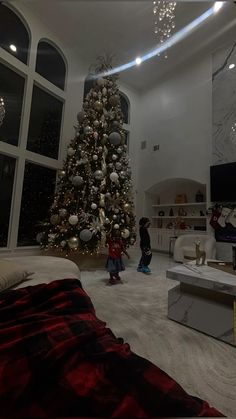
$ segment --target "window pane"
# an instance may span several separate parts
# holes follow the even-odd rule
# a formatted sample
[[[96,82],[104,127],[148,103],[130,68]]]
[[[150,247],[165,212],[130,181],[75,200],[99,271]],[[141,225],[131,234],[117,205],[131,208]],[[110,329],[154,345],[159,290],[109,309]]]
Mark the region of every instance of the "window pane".
[[[7,67],[0,63],[0,96],[3,98],[5,106],[5,117],[3,123],[0,128],[0,141],[3,141],[13,145],[18,145],[19,134],[20,128],[22,109],[23,98],[24,94],[24,85],[25,81],[23,77],[19,76],[18,74],[11,70]]]
[[[66,68],[65,63],[62,57],[58,51],[52,46],[46,42],[43,41],[38,44],[37,56],[36,67],[36,72],[38,73],[58,87],[64,89],[65,84],[65,80]]]
[[[126,97],[122,94],[120,94],[121,108],[121,110],[123,114],[123,122],[127,124],[129,124],[129,103]]]
[[[51,169],[28,162],[26,162],[25,169],[22,197],[20,219],[18,235],[18,246],[22,246],[39,245],[36,241],[36,234],[42,230],[42,228],[38,223],[45,221],[49,211],[49,208],[53,200],[55,187],[56,175],[56,170]]]
[[[24,25],[20,18],[11,10],[7,7],[0,3],[0,46],[21,61],[27,64],[28,51],[29,47],[29,36],[27,30]]]
[[[8,232],[11,206],[13,187],[14,182],[15,166],[15,159],[4,155],[0,155],[0,192],[1,190],[0,197],[0,247],[7,247]]]
[[[33,91],[28,137],[27,150],[57,159],[58,155],[60,136],[61,123],[63,103],[51,95],[45,92],[36,86],[34,86]]]

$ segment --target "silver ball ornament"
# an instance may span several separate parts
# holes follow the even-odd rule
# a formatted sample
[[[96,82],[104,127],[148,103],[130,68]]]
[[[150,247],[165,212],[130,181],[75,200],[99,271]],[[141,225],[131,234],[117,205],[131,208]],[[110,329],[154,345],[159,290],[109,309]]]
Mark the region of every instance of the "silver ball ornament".
[[[77,120],[81,123],[82,123],[85,117],[85,112],[84,111],[80,111],[77,115]]]
[[[97,204],[96,203],[92,203],[91,205],[91,209],[95,210],[96,208],[97,210]]]
[[[77,175],[73,177],[72,180],[72,184],[75,186],[80,186],[82,185],[84,181],[82,177]]]
[[[85,229],[81,231],[79,235],[80,239],[81,240],[85,242],[87,242],[91,240],[92,236],[92,232],[88,229]]]
[[[84,129],[84,134],[88,135],[92,133],[93,131],[92,127],[88,125],[88,127],[87,125]]]
[[[60,243],[60,244],[63,249],[66,245],[66,241],[64,240],[63,239]]]
[[[114,224],[113,228],[114,226],[114,229],[117,229],[115,230],[119,229],[119,224]]]
[[[110,179],[112,182],[116,182],[118,180],[119,176],[116,172],[112,172],[110,175]]]
[[[112,145],[116,145],[120,144],[121,140],[121,135],[117,132],[113,132],[109,134],[108,138],[109,140]]]
[[[96,180],[102,180],[104,176],[102,171],[101,170],[97,170],[94,172],[94,176]]]
[[[76,215],[71,215],[68,220],[71,225],[76,225],[78,222],[78,216]]]
[[[98,156],[97,155],[93,155],[93,160],[96,161],[98,160]]]

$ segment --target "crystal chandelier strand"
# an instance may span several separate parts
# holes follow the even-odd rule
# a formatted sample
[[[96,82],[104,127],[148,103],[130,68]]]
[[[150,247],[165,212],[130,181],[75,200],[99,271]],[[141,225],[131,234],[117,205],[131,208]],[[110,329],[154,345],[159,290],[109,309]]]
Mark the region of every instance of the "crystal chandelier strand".
[[[176,4],[178,4],[174,1],[162,1],[158,0],[160,1],[153,1],[153,13],[155,20],[154,32],[157,37],[159,42],[162,43],[167,39],[170,37],[172,32],[175,27],[175,14]],[[167,58],[167,53],[165,53],[165,58]]]
[[[3,122],[5,115],[5,108],[4,101],[2,97],[0,97],[0,128],[1,126],[3,123]]]

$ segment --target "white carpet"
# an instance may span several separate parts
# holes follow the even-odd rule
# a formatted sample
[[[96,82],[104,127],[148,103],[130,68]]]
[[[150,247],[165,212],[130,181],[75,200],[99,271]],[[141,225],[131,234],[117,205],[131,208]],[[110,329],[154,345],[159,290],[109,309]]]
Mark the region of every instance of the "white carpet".
[[[166,256],[154,254],[152,265],[152,275],[146,276],[136,271],[138,256],[137,251],[132,251],[132,258],[125,272],[121,274],[124,281],[123,285],[106,286],[107,273],[101,269],[94,271],[82,271],[82,283],[94,303],[97,315],[100,319],[104,320],[115,334],[124,338],[130,345],[133,351],[151,361],[170,375],[189,393],[204,399],[227,416],[236,416],[236,348],[223,343],[172,321],[167,318],[167,295],[168,289],[177,283],[166,279],[165,272],[167,268],[175,264]]]

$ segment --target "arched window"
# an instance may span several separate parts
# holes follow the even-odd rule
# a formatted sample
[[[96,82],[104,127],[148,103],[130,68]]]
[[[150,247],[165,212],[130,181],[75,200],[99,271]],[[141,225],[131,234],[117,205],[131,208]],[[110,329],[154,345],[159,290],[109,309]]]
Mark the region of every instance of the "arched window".
[[[9,8],[3,4],[0,3],[0,47],[1,47],[27,65],[28,58],[29,44],[29,33],[21,19]]]
[[[36,72],[55,85],[63,90],[65,86],[66,66],[64,59],[62,55],[56,48],[46,41],[41,40],[38,45],[36,67]]]
[[[87,95],[94,85],[94,81],[90,76],[89,74],[85,79],[84,86],[84,90],[83,99],[84,101]]]
[[[123,114],[125,124],[129,124],[130,120],[130,114],[129,116],[130,110],[130,105],[128,97],[122,92],[120,92],[121,110]]]

